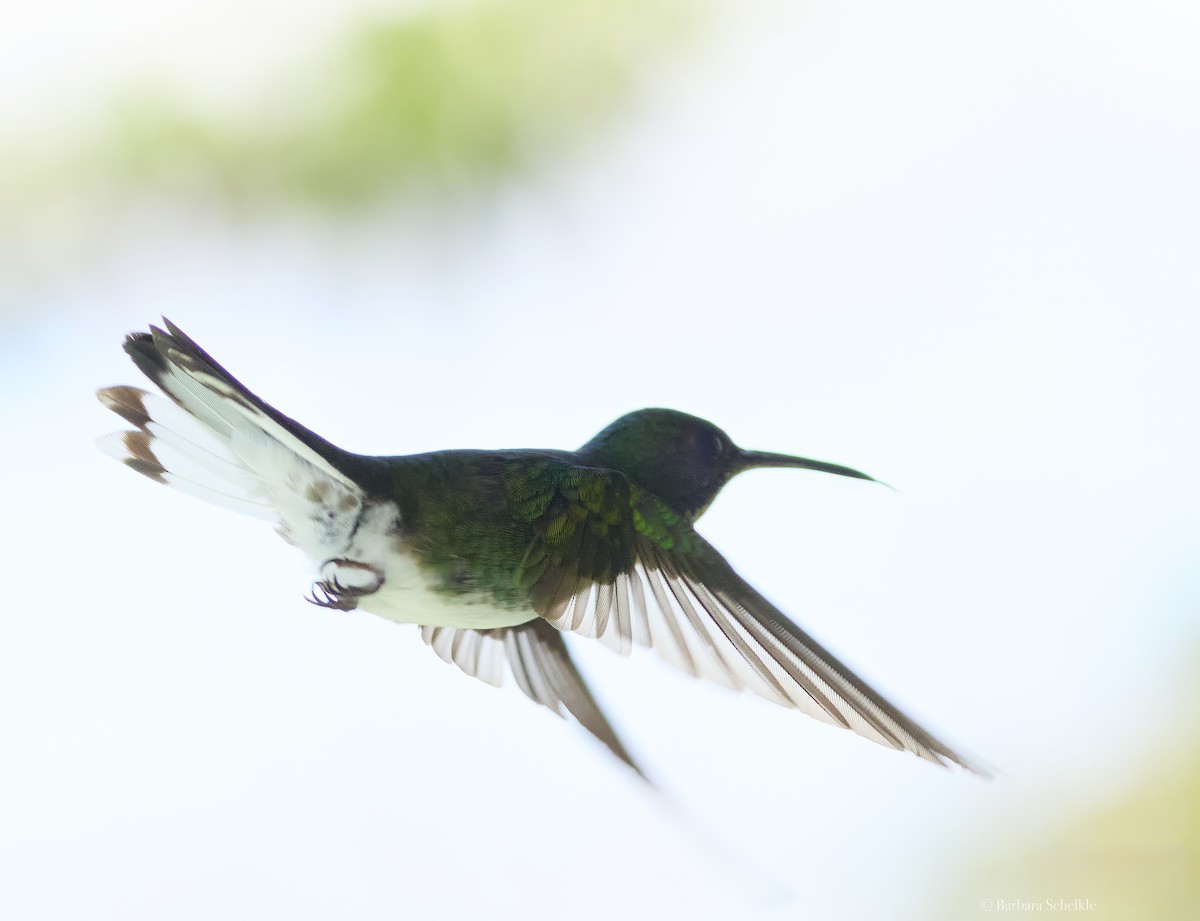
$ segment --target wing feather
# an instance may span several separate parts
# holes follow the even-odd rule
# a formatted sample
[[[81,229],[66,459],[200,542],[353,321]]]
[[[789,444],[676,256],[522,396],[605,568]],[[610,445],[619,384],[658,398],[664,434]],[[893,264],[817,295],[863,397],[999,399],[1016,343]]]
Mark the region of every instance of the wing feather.
[[[544,620],[538,618],[527,623],[512,627],[483,630],[437,626],[422,626],[422,639],[446,662],[494,686],[501,686],[506,672],[510,673],[526,696],[560,716],[570,715],[619,758],[645,779],[644,774],[623,744],[592,694],[584,678],[570,655],[563,635]],[[453,651],[466,648],[477,650],[472,656],[455,656]]]
[[[893,706],[742,579],[684,517],[616,471],[576,467],[560,462],[564,470],[542,469],[520,484],[526,495],[542,491],[533,525],[538,534],[525,559],[537,561],[536,579],[519,569],[516,578],[530,581],[533,607],[554,628],[595,638],[626,655],[635,645],[651,647],[676,668],[738,690],[748,689],[762,697],[893,748],[906,750],[939,765],[956,764],[982,775],[986,770],[955,752]]]

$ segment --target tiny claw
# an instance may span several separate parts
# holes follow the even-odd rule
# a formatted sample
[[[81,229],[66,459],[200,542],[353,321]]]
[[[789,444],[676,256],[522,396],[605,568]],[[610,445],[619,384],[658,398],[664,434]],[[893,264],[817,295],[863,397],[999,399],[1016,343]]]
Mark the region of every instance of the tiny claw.
[[[304,599],[317,606],[345,611],[353,610],[357,606],[357,602],[345,600],[347,596],[352,597],[355,593],[339,591],[336,582],[321,581],[313,584],[308,595]]]
[[[346,566],[359,570],[369,570],[375,578],[375,584],[369,587],[365,586],[346,585],[342,583],[335,569],[328,577],[313,583],[308,601],[319,606],[348,611],[355,609],[358,604],[358,599],[371,594],[378,590],[383,581],[382,574],[365,564],[341,560],[326,561],[322,568],[323,573],[331,563]]]

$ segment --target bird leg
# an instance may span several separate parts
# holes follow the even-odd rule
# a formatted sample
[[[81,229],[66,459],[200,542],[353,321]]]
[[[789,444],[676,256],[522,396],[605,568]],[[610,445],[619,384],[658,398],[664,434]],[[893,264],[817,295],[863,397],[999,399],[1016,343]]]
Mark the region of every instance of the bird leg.
[[[326,560],[321,569],[321,579],[314,583],[305,600],[317,606],[344,611],[356,609],[359,598],[377,592],[384,580],[382,574],[370,565],[347,559]]]

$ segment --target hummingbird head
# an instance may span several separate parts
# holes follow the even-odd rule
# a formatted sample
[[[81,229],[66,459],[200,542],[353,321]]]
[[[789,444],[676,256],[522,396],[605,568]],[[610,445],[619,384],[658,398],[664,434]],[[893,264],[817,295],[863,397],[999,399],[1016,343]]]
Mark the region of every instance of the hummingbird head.
[[[654,408],[636,411],[621,417],[602,430],[581,449],[584,462],[617,470],[670,504],[676,510],[694,521],[706,510],[722,487],[735,475],[745,470],[761,467],[787,467],[809,469],[868,480],[874,478],[850,468],[788,455],[745,450],[738,447],[726,433],[708,421],[674,410]]]

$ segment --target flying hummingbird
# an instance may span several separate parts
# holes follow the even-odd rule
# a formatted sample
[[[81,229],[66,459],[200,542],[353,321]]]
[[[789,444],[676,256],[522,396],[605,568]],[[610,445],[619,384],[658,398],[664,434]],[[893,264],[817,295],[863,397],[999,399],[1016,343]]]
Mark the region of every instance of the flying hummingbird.
[[[169,320],[164,327],[128,335],[123,349],[167,398],[127,385],[100,389],[99,400],[134,428],[101,438],[100,447],[147,477],[212,502],[273,522],[282,537],[302,550],[319,568],[308,601],[326,608],[367,611],[401,623],[419,625],[422,638],[443,660],[497,687],[510,673],[526,696],[562,716],[568,713],[638,773],[642,773],[598,705],[571,656],[564,635],[589,636],[626,655],[636,645],[651,647],[672,666],[764,698],[938,764],[980,770],[897,710],[742,579],[693,526],[730,478],[753,467],[792,467],[872,480],[847,467],[792,456],[744,450],[708,421],[668,409],[640,409],[613,422],[578,450],[456,450],[390,457],[359,456],[334,446],[256,397]]]

